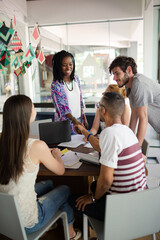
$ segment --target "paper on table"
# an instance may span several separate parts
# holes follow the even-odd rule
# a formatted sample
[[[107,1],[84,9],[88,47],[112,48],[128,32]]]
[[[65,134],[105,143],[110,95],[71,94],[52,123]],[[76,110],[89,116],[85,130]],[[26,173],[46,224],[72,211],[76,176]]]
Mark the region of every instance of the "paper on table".
[[[91,144],[89,142],[85,144],[84,147],[89,148],[93,148]]]
[[[78,169],[80,167],[82,163],[80,162],[79,161],[80,158],[78,157],[77,153],[76,153],[72,151],[67,151],[63,156],[62,154],[62,158],[65,168],[66,168]]]
[[[72,135],[71,137],[71,141],[67,142],[63,142],[58,145],[59,146],[70,147],[75,148],[82,144],[84,144],[83,138],[85,137],[82,135],[76,134],[78,135]]]

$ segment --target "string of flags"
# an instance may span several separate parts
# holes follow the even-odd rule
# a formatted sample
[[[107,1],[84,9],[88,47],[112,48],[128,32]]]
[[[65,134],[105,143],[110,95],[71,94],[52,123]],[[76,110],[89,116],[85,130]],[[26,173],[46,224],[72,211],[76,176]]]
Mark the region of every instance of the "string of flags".
[[[32,65],[32,61],[35,57],[39,62],[41,65],[45,61],[45,57],[42,49],[41,46],[40,32],[37,23],[35,26],[32,33],[32,37],[35,42],[36,42],[37,46],[35,52],[30,44],[23,52],[22,48],[22,44],[21,40],[18,35],[18,32],[13,28],[16,28],[16,18],[14,14],[13,24],[11,19],[10,27],[6,26],[5,22],[4,22],[0,20],[0,72],[5,74],[8,69],[6,66],[11,65],[11,69],[13,69],[14,73],[17,77],[26,73],[26,68],[28,68]],[[10,50],[14,52],[14,54],[9,54]]]

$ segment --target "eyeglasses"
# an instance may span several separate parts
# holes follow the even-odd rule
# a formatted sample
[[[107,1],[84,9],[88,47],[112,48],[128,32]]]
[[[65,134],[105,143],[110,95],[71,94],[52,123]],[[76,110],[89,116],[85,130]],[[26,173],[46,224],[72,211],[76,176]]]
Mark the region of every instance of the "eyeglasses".
[[[103,107],[105,108],[105,106],[99,102],[96,104],[97,109],[98,108]]]

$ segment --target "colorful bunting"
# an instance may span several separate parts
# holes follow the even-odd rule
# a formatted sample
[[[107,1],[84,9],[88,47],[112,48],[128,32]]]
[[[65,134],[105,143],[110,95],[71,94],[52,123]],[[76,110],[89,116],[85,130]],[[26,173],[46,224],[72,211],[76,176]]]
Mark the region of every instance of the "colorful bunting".
[[[24,51],[21,49],[19,49],[15,54],[15,56],[20,57],[20,59],[22,59],[24,54]]]
[[[30,61],[34,58],[36,57],[33,49],[31,45],[30,43],[23,56],[23,57],[26,61]]]
[[[0,40],[6,45],[8,45],[9,42],[14,32],[15,31],[11,28],[6,27],[4,23],[3,25],[0,29]]]
[[[35,41],[38,41],[40,37],[40,33],[37,25],[36,24],[32,33],[32,36]]]
[[[43,53],[42,48],[38,57],[38,60],[42,65],[45,60],[45,57]]]
[[[0,62],[4,67],[8,65],[9,63],[10,65],[10,55],[8,51],[7,50],[7,49],[1,53],[0,58]]]
[[[11,40],[11,48],[15,51],[16,51],[20,50],[22,45],[21,41],[18,36],[17,33],[17,31],[15,31],[14,35]]]
[[[2,64],[0,62],[0,71],[3,71],[3,67],[4,68]]]

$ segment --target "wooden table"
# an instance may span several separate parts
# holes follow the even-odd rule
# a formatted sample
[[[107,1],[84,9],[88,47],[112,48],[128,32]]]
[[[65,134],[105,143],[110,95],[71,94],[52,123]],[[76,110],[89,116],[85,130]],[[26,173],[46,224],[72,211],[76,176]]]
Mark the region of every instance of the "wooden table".
[[[45,180],[49,178],[52,179],[56,186],[64,184],[69,185],[72,191],[72,192],[77,193],[81,192],[86,193],[89,191],[89,187],[91,182],[93,178],[93,176],[99,176],[100,166],[89,164],[82,163],[82,164],[79,169],[66,169],[64,175],[60,176],[55,175],[54,173],[49,170],[43,165],[41,163],[40,168],[38,175],[38,180]],[[82,145],[78,146],[80,147],[74,148],[67,148],[73,151],[87,153],[94,151],[91,149],[86,148]]]

